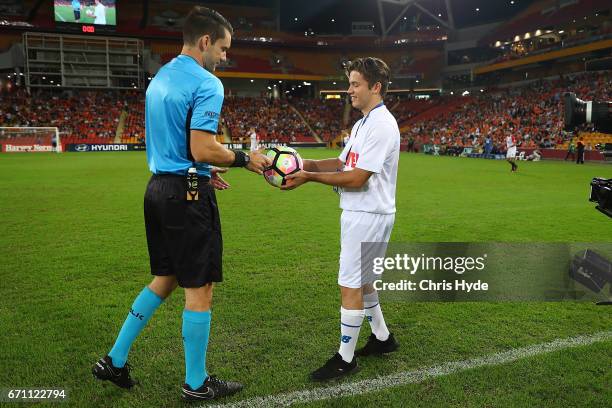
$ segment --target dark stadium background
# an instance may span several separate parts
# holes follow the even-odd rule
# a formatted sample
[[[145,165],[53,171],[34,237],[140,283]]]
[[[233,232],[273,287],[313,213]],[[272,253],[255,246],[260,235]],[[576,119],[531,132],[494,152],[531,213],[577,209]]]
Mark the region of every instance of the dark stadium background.
[[[384,58],[393,70],[387,104],[401,125],[403,149],[427,150],[437,144],[443,153],[482,152],[485,136],[492,135],[495,153],[504,154],[504,136],[515,135],[528,157],[535,148],[566,150],[573,135],[561,132],[561,92],[571,90],[583,99],[611,99],[608,70],[588,71],[588,66],[609,67],[610,4],[601,0],[555,1],[380,1],[373,0],[319,1],[290,1],[219,2],[214,5],[232,21],[237,30],[227,64],[217,71],[225,84],[226,96],[219,139],[225,143],[246,141],[248,127],[255,124],[261,140],[268,141],[338,144],[359,115],[347,107],[344,91],[346,87],[342,64],[354,57],[367,54]],[[116,28],[56,22],[51,1],[3,1],[0,48],[5,50],[0,63],[2,98],[1,126],[58,126],[63,146],[73,143],[144,143],[143,91],[156,70],[180,51],[180,19],[195,2],[148,1],[118,2]],[[81,34],[81,39],[66,47],[106,50],[103,35],[111,39],[110,55],[84,56],[68,51],[61,66],[58,52],[44,54],[39,45],[57,46],[45,33]],[[588,160],[603,160],[596,147],[611,141],[606,135],[588,132],[584,134]],[[545,149],[543,158],[560,158],[562,153]],[[120,64],[105,71],[105,57]],[[111,54],[125,49],[129,55],[124,58]],[[59,98],[61,102],[47,109],[53,98]],[[120,38],[131,38],[131,44],[121,44]]]

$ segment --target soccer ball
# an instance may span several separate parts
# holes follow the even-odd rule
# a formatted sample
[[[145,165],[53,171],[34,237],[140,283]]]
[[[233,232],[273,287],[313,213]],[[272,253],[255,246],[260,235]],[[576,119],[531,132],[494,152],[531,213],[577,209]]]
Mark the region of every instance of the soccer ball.
[[[303,169],[303,161],[297,151],[292,148],[282,146],[268,150],[266,155],[273,160],[272,165],[264,170],[264,176],[267,182],[273,186],[278,187],[285,185],[286,181],[285,177],[298,171]]]
[[[90,9],[86,10],[86,15],[89,17],[94,17],[95,15],[94,11]]]

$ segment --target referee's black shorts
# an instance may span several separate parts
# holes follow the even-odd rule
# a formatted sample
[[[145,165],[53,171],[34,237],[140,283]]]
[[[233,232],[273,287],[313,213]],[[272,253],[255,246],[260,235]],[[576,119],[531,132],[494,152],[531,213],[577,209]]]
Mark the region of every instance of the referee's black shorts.
[[[207,178],[199,177],[199,201],[186,201],[187,187],[186,176],[174,175],[153,175],[148,183],[144,200],[144,211],[147,241],[152,275],[162,276],[175,275],[180,286],[186,288],[197,288],[209,283],[222,281],[222,236],[218,208],[214,189]]]

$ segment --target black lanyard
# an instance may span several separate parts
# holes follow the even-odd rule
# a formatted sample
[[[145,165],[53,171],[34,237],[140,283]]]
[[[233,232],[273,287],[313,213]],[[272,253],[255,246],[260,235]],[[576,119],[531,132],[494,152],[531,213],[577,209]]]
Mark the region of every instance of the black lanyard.
[[[354,141],[358,135],[359,131],[361,127],[367,120],[371,113],[376,109],[382,106],[384,106],[384,102],[381,101],[381,102],[374,107],[363,119],[359,124],[354,136],[353,135],[353,140],[346,155],[345,164],[346,165],[350,155]]]

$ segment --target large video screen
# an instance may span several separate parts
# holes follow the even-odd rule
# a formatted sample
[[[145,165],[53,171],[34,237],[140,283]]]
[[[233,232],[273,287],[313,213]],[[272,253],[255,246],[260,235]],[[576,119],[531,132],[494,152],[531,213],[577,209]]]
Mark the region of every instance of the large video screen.
[[[116,0],[54,0],[54,9],[55,21],[61,23],[71,23],[86,24],[105,25],[116,26]]]

